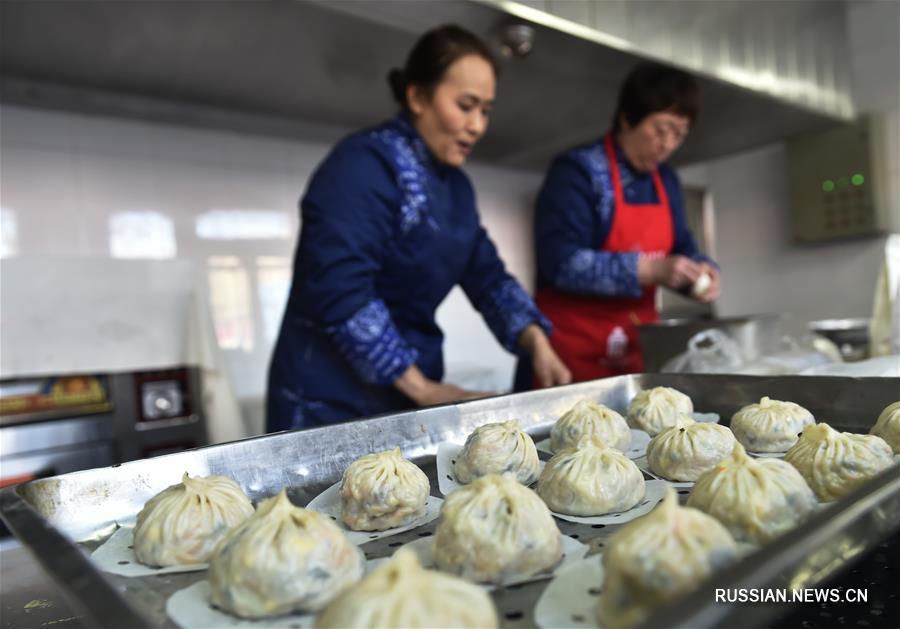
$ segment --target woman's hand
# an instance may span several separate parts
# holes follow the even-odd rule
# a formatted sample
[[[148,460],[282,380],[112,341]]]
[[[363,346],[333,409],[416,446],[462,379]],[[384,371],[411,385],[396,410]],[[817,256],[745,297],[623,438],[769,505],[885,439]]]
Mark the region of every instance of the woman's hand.
[[[640,255],[638,262],[638,280],[641,285],[649,285],[658,284],[674,290],[678,290],[694,284],[701,275],[701,264],[681,255],[672,255],[664,258],[654,259]]]
[[[494,395],[494,392],[469,391],[452,384],[436,382],[427,378],[416,365],[411,365],[394,383],[395,387],[412,400],[419,406],[428,406],[477,399]]]
[[[533,372],[540,386],[545,387],[572,383],[572,374],[559,358],[551,346],[547,337],[538,325],[532,324],[523,331],[519,338],[519,345],[531,355]]]

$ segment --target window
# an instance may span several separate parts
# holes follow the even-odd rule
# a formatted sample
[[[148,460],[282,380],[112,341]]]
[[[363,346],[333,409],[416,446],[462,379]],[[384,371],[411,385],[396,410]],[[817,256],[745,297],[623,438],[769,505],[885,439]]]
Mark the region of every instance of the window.
[[[176,254],[176,242],[174,224],[171,218],[155,211],[125,211],[117,213],[110,217],[109,226],[110,253],[113,258],[146,259],[159,259],[174,258]]]
[[[270,210],[214,209],[203,213],[195,219],[195,231],[198,238],[212,240],[265,239],[289,239],[294,237],[294,228],[291,223],[290,216],[285,212]]]
[[[264,336],[267,342],[274,342],[279,330],[290,288],[292,270],[289,259],[285,257],[267,256],[258,256],[257,261],[257,288]]]
[[[18,255],[18,227],[16,214],[14,210],[7,208],[0,208],[0,258],[12,257]]]
[[[252,309],[248,273],[237,256],[210,256],[208,260],[208,275],[211,309],[218,343],[222,349],[252,351],[254,344],[254,335]]]

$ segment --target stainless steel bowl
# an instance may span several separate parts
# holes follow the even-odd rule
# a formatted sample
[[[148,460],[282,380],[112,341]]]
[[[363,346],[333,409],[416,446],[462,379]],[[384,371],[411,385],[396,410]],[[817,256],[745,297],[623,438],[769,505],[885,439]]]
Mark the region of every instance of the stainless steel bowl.
[[[860,318],[827,319],[808,322],[809,330],[830,340],[838,346],[845,361],[856,361],[868,358],[870,341],[869,332],[870,318]]]

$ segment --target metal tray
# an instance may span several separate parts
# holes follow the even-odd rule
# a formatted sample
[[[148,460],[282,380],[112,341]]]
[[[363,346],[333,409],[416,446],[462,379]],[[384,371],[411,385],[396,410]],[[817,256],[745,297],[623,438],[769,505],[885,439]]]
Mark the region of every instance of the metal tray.
[[[236,479],[255,502],[288,486],[293,502],[303,505],[340,477],[345,467],[361,455],[398,446],[427,472],[436,494],[434,455],[440,441],[462,441],[477,425],[515,417],[536,439],[545,437],[555,419],[581,397],[590,397],[621,411],[639,390],[660,385],[675,387],[691,396],[698,411],[720,413],[724,424],[738,408],[766,396],[794,401],[810,409],[818,419],[846,431],[867,432],[884,406],[900,398],[900,378],[770,377],[714,375],[644,374],[624,376],[550,389],[388,415],[312,430],[279,433],[125,464],[42,479],[0,492],[0,515],[70,598],[70,603],[98,627],[172,626],[165,614],[165,602],[172,593],[206,577],[201,573],[125,578],[99,572],[85,554],[113,532],[117,523],[132,520],[148,498],[179,479],[183,473],[228,475]],[[647,626],[755,626],[788,609],[762,605],[715,604],[712,587],[801,587],[819,584],[900,526],[900,475],[896,466],[851,495],[822,511],[821,515],[722,573],[676,604],[660,610]],[[532,610],[547,581],[497,589],[493,595],[505,627],[534,626]],[[591,526],[558,521],[560,531],[590,545],[590,553],[601,552],[606,539],[618,526]],[[370,542],[362,548],[370,558],[390,555],[398,544],[432,533],[435,522],[406,533]]]

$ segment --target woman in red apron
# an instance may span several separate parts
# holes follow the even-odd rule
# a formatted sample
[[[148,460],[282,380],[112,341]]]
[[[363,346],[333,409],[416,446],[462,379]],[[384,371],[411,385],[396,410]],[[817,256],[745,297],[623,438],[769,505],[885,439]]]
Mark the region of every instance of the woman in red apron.
[[[656,64],[641,64],[628,76],[620,93],[612,129],[601,141],[569,150],[554,160],[537,199],[535,232],[538,273],[537,305],[555,326],[550,342],[577,382],[644,370],[636,326],[658,320],[655,301],[658,284],[709,303],[719,296],[719,274],[715,263],[700,253],[686,223],[678,177],[664,162],[680,146],[697,116],[698,92],[695,81],[686,73]]]

